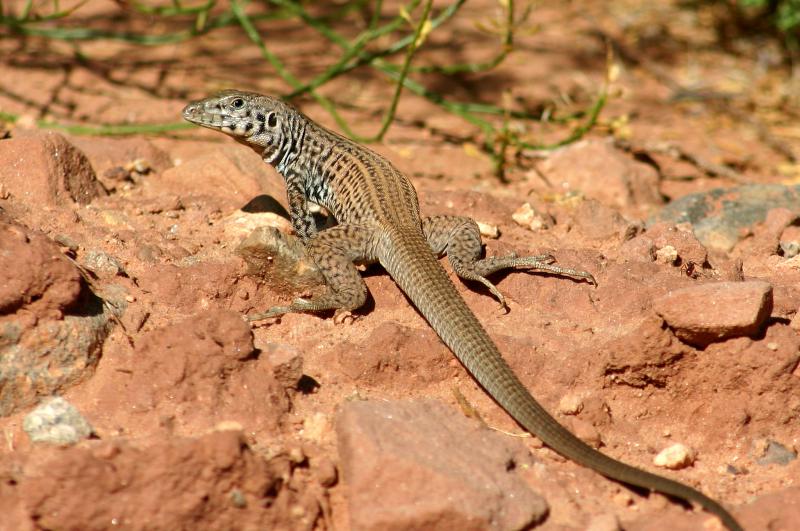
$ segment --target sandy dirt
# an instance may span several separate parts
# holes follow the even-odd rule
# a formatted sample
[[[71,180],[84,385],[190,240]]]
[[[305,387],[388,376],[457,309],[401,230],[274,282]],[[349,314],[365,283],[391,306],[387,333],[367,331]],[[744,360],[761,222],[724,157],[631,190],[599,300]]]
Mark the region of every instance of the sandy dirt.
[[[170,133],[109,138],[68,134],[34,126],[39,119],[63,123],[157,123],[178,121],[185,102],[228,86],[274,94],[289,90],[241,33],[231,28],[178,44],[142,48],[114,41],[72,43],[13,35],[0,41],[0,110],[21,116],[0,144],[0,530],[81,529],[450,529],[636,530],[722,529],[711,516],[658,495],[629,489],[559,456],[523,432],[476,384],[380,267],[366,268],[369,302],[349,319],[296,314],[251,326],[240,317],[319,288],[302,262],[289,275],[268,267],[255,272],[239,246],[260,225],[291,231],[265,195],[286,206],[281,178],[248,149],[216,133],[195,128]],[[504,179],[498,179],[472,125],[407,92],[384,142],[371,146],[413,178],[424,214],[466,214],[500,233],[486,240],[486,255],[551,253],[560,265],[591,271],[599,285],[518,271],[494,277],[511,310],[505,314],[487,291],[451,278],[523,382],[563,424],[610,456],[695,486],[726,505],[748,530],[791,530],[800,522],[800,259],[791,246],[800,242],[800,202],[760,201],[758,215],[727,232],[701,232],[682,220],[652,222],[665,206],[688,194],[747,184],[797,186],[800,169],[786,152],[800,153],[798,88],[773,42],[758,35],[721,45],[710,21],[714,8],[694,10],[669,2],[611,1],[534,6],[507,61],[489,74],[418,77],[450,99],[498,103],[505,99],[562,114],[589,108],[609,72],[606,43],[614,43],[609,99],[597,126],[584,139],[553,152],[509,152]],[[421,64],[483,60],[495,53],[498,36],[484,30],[500,12],[496,2],[474,0],[449,24],[433,32],[418,58]],[[322,87],[358,132],[373,133],[394,87],[375,71],[363,67]],[[270,45],[292,70],[309,79],[338,58],[334,49],[310,29],[290,20],[274,22]],[[93,427],[93,437],[70,444],[33,443],[24,426],[26,415],[53,394],[66,398]],[[167,31],[170,25],[121,11],[118,3],[97,1],[80,10],[77,22],[103,25],[111,13],[118,31]],[[526,123],[532,141],[551,142],[567,136],[569,127]],[[657,454],[677,443],[687,448],[688,459],[671,470],[653,464]],[[708,217],[752,196],[740,188],[709,202]],[[311,97],[295,101],[308,114],[333,129],[336,123]]]

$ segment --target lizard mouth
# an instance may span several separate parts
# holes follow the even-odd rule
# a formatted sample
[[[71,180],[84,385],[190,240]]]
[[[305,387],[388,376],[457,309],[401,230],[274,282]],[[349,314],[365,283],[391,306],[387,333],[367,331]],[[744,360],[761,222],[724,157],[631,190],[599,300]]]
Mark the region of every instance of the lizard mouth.
[[[201,102],[194,102],[189,104],[183,109],[182,114],[183,118],[189,122],[198,125],[211,128],[220,129],[225,126],[224,120],[224,116],[220,114],[208,113],[203,107]]]

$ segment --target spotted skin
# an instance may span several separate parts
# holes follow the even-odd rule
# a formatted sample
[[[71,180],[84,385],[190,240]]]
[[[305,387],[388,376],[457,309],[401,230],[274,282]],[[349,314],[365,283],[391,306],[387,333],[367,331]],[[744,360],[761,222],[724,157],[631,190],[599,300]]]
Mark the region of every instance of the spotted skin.
[[[364,304],[367,289],[352,262],[380,262],[471,374],[511,416],[555,451],[614,480],[699,503],[733,531],[742,529],[730,513],[718,503],[692,487],[617,461],[585,444],[557,422],[525,389],[447,276],[435,256],[445,254],[459,277],[483,283],[503,305],[504,298],[486,276],[501,269],[520,267],[595,282],[589,273],[555,266],[551,256],[481,258],[481,240],[477,225],[469,218],[450,216],[420,218],[417,195],[410,181],[383,156],[319,125],[280,99],[242,91],[227,91],[186,105],[182,116],[194,124],[222,131],[255,150],[285,178],[292,225],[325,278],[328,291],[310,299],[296,299],[290,305],[275,307],[250,319],[261,319],[295,311],[352,310]],[[308,209],[309,201],[321,205],[334,215],[339,225],[318,232]]]

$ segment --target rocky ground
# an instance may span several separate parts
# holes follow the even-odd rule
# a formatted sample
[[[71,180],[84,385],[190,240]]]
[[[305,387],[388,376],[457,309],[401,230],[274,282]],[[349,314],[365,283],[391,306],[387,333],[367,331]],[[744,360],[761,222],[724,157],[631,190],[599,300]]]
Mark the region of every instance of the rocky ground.
[[[38,120],[99,123],[176,121],[185,102],[225,86],[270,92],[287,90],[250,46],[231,30],[176,45],[144,49],[107,41],[80,44],[88,60],[76,61],[71,43],[32,39],[0,39],[0,110],[21,115],[0,146],[0,529],[521,529],[664,530],[721,528],[707,513],[619,485],[560,457],[521,430],[475,383],[379,266],[364,271],[371,298],[353,317],[336,323],[331,315],[289,315],[251,327],[240,317],[318,288],[313,268],[303,260],[276,203],[286,205],[281,178],[244,147],[208,131],[114,138],[65,134],[35,126]],[[791,154],[800,152],[796,85],[769,40],[742,39],[730,50],[717,43],[706,13],[659,1],[642,9],[636,2],[571,2],[568,7],[536,7],[519,34],[515,52],[496,73],[430,81],[453,98],[499,101],[506,90],[520,102],[564,102],[587,107],[609,71],[614,83],[600,123],[586,138],[553,152],[518,152],[499,181],[465,122],[412,95],[405,95],[386,141],[373,147],[414,178],[425,214],[469,214],[485,226],[487,255],[552,253],[561,265],[591,271],[599,285],[517,271],[495,278],[511,309],[505,314],[486,291],[451,278],[524,383],[561,422],[608,455],[695,486],[728,506],[747,529],[790,530],[800,521],[800,315],[800,170]],[[427,62],[458,52],[461,61],[488,57],[497,38],[474,29],[498,12],[494,2],[472,2],[452,24],[432,34]],[[358,71],[321,89],[341,103],[360,131],[372,131],[393,88],[371,71]],[[311,31],[287,20],[274,48],[293,68],[319,71],[336,57]],[[333,128],[332,119],[310,100],[298,102],[308,114]],[[90,5],[88,18],[115,12],[116,3]],[[606,64],[606,41],[617,45],[610,70]],[[541,131],[542,140],[565,135],[564,128]],[[133,18],[129,30],[146,28],[146,21]]]

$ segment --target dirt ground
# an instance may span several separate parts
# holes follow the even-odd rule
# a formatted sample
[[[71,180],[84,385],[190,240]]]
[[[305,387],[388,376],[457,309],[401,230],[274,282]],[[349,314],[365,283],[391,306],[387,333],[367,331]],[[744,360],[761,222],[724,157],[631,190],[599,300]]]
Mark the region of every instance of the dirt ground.
[[[632,490],[562,458],[523,432],[476,384],[380,267],[365,269],[369,303],[342,323],[324,315],[293,314],[252,326],[240,318],[316,288],[301,262],[291,275],[254,274],[239,245],[260,225],[289,232],[288,222],[263,208],[265,194],[286,206],[281,178],[248,149],[216,133],[195,128],[154,135],[103,137],[66,134],[36,126],[38,119],[72,125],[177,122],[185,102],[227,87],[282,94],[289,89],[241,32],[231,28],[179,43],[146,48],[112,40],[69,42],[5,34],[0,41],[0,112],[19,115],[0,146],[0,529],[544,529],[641,530],[722,529],[711,515],[654,494]],[[467,214],[487,226],[486,255],[552,253],[558,264],[591,272],[599,285],[518,271],[494,277],[511,310],[505,314],[488,292],[450,277],[526,386],[567,427],[612,457],[690,484],[724,504],[748,530],[791,530],[800,523],[800,254],[800,164],[800,78],[781,62],[780,47],[763,35],[737,35],[721,40],[713,24],[719,6],[696,8],[678,2],[612,0],[537,4],[517,31],[514,53],[488,74],[416,77],[454,101],[509,102],[562,115],[589,108],[609,76],[609,98],[596,127],[584,139],[552,152],[512,150],[499,180],[473,125],[406,91],[385,141],[372,147],[413,178],[424,214]],[[486,60],[497,50],[498,36],[487,30],[502,12],[495,1],[468,1],[452,22],[430,33],[417,64]],[[374,133],[394,87],[375,70],[362,67],[319,88],[360,134]],[[329,43],[295,20],[275,21],[267,41],[292,71],[309,80],[339,56]],[[28,415],[53,395],[64,398],[92,428],[76,443],[35,442]],[[78,22],[128,31],[166,31],[162,21],[124,14],[124,2],[96,1],[76,12]],[[534,142],[556,142],[576,126],[510,121]],[[336,130],[335,122],[312,98],[294,102],[313,118]],[[655,456],[679,443],[688,451],[667,469],[654,464]],[[721,188],[700,210],[682,209],[681,198]]]

